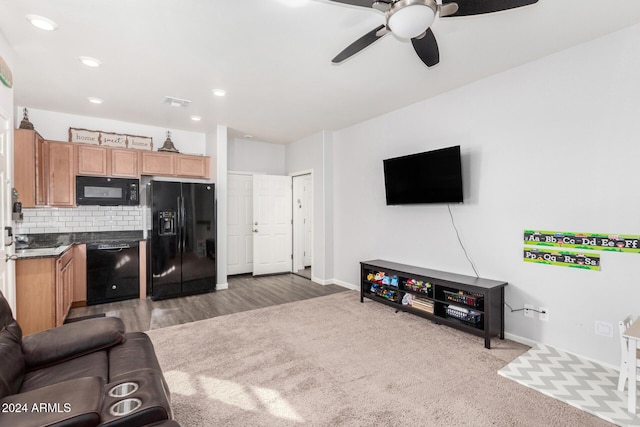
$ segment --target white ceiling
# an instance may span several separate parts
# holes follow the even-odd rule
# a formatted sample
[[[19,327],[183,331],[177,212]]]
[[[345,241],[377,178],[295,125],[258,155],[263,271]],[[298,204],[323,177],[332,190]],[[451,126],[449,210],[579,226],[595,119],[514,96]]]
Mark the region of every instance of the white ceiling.
[[[531,6],[492,14],[438,19],[432,28],[440,46],[440,64],[428,69],[416,56],[410,43],[389,35],[338,66],[330,60],[350,43],[383,22],[383,15],[375,10],[344,5],[326,0],[92,0],[0,0],[0,29],[15,52],[13,71],[15,103],[21,106],[199,132],[214,132],[218,124],[226,125],[238,135],[251,134],[256,140],[286,144],[322,130],[336,130],[365,120],[640,22],[640,0],[542,0]],[[28,13],[49,17],[60,26],[55,32],[37,30],[24,18]],[[193,101],[187,108],[175,108],[162,103],[166,95]],[[103,63],[99,69],[86,68],[77,59],[82,55],[96,57]],[[222,99],[212,95],[212,88],[224,88],[228,95]],[[101,106],[87,103],[87,96],[105,99]],[[202,115],[202,122],[191,122],[190,115]]]

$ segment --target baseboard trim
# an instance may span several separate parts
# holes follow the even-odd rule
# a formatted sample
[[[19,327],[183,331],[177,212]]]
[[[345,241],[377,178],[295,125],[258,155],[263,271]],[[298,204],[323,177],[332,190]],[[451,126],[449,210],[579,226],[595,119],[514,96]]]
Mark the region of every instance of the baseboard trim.
[[[327,285],[331,284],[330,281],[322,279],[312,276],[310,280],[315,283],[322,285]]]
[[[352,284],[351,283],[336,279],[332,279],[331,281],[332,283],[350,290],[358,291],[360,290],[359,286]]]
[[[554,345],[542,343],[523,337],[509,333],[505,333],[505,338],[528,346],[533,347],[538,344],[545,345],[552,347],[567,353],[571,354],[581,359],[598,364],[613,370],[619,371],[620,366],[613,365],[609,363],[579,354]]]
[[[228,282],[226,282],[222,284],[216,284],[216,290],[223,290],[228,289],[229,285],[228,286]]]

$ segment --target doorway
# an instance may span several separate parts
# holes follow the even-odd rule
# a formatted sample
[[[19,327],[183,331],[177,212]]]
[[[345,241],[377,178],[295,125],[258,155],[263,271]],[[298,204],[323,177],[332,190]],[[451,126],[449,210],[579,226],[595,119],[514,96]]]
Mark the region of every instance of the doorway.
[[[292,176],[238,174],[228,173],[227,214],[227,263],[228,275],[251,273],[255,275],[291,273],[292,247]]]
[[[290,176],[255,175],[248,173],[228,173],[227,230],[227,263],[228,275],[250,274],[257,275],[291,272],[311,280],[312,276],[313,184],[311,171],[306,171]]]
[[[293,198],[293,245],[292,272],[297,275],[311,279],[312,257],[312,215],[313,209],[312,176],[310,172],[292,176]]]

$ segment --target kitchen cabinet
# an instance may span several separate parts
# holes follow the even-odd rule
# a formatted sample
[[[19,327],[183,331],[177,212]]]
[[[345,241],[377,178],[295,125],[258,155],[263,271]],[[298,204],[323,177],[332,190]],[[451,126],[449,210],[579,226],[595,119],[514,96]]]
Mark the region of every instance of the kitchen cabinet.
[[[30,334],[58,326],[64,323],[73,299],[74,271],[74,252],[72,247],[58,256],[18,259],[16,263],[16,318],[22,329],[24,335]]]
[[[32,208],[36,206],[46,205],[47,179],[45,140],[35,130],[18,129],[14,129],[14,186],[18,192],[20,201],[24,208]]]
[[[144,175],[169,176],[185,177],[190,178],[210,178],[210,157],[174,153],[148,152],[142,151],[142,169],[141,173]]]
[[[71,207],[75,205],[75,177],[73,164],[74,154],[74,146],[70,143],[51,141],[46,141],[45,143],[48,171],[48,182],[47,205],[52,206],[67,207]]]
[[[133,149],[109,148],[110,156],[110,176],[116,177],[133,178],[139,178],[140,175],[138,165],[139,152]]]
[[[74,264],[73,249],[70,249],[56,259],[56,302],[55,306],[56,312],[56,326],[59,326],[63,324],[71,306],[73,298],[74,276]]]
[[[142,169],[141,171],[143,175],[154,175],[175,176],[174,154],[170,153],[162,153],[150,151],[142,151],[141,158],[142,156]]]
[[[86,297],[87,293],[86,288],[87,283],[86,266],[86,244],[82,243],[76,243],[73,247],[74,255],[73,253],[74,261],[74,275],[72,297],[72,307],[79,307],[86,306]]]
[[[107,167],[107,148],[105,147],[90,145],[76,145],[77,161],[77,175],[107,176],[108,172]]]
[[[122,148],[114,148],[90,145],[75,144],[77,163],[76,171],[78,175],[119,177],[134,178],[139,178],[138,165],[138,158],[139,154],[137,150]]]
[[[209,170],[210,158],[208,157],[180,154],[175,155],[175,167],[176,175],[186,177],[205,178],[209,178]]]

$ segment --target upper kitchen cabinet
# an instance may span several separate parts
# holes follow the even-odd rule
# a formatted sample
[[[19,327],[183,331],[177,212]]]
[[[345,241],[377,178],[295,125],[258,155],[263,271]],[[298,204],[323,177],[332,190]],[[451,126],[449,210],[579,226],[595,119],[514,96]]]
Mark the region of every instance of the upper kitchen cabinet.
[[[107,157],[108,155],[106,147],[91,145],[76,145],[77,157],[77,175],[106,176],[108,175],[107,164]]]
[[[74,165],[73,161],[74,157],[74,144],[62,142],[46,141],[48,176],[48,188],[47,201],[49,206],[70,207],[75,206],[75,182]]]
[[[175,175],[174,154],[149,151],[141,151],[142,163],[142,175],[154,175],[173,176]]]
[[[47,166],[46,152],[45,147],[45,141],[35,130],[15,129],[14,134],[14,186],[18,192],[19,199],[23,207],[28,208],[32,208],[38,206],[46,205]]]
[[[127,178],[139,178],[140,174],[138,165],[139,163],[139,155],[138,151],[130,149],[113,148],[109,149],[111,162],[110,166],[111,176]]]
[[[76,144],[77,160],[77,175],[102,176],[133,178],[139,178],[138,161],[138,151],[136,150],[89,145]]]
[[[188,155],[178,154],[175,158],[175,163],[176,175],[185,177],[204,178],[209,178],[209,170],[210,158],[208,157]]]
[[[210,178],[210,157],[206,156],[188,155],[183,154],[146,151],[142,151],[142,169],[141,173],[144,175],[167,176],[171,176],[193,178]]]

